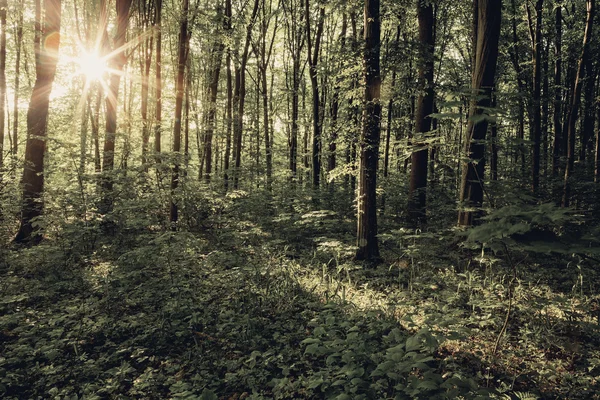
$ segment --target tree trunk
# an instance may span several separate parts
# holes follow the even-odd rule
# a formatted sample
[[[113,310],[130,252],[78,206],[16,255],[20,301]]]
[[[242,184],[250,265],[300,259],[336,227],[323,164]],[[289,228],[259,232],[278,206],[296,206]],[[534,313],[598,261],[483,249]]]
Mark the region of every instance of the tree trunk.
[[[34,35],[39,38],[43,34],[46,39],[35,48],[40,53],[36,55],[36,79],[27,115],[27,122],[28,138],[26,143],[25,162],[22,181],[23,185],[23,199],[21,215],[20,228],[14,240],[18,243],[32,242],[37,243],[41,238],[38,228],[33,225],[33,219],[42,215],[44,203],[43,195],[44,185],[44,160],[46,144],[49,102],[49,98],[55,76],[60,40],[61,0],[44,0],[44,6],[45,10],[43,32],[40,26],[42,22],[38,19],[35,26],[41,30]],[[36,0],[36,9],[40,9],[39,0]],[[41,15],[41,11],[37,15]]]
[[[155,0],[156,14],[155,26],[156,34],[156,52],[155,75],[155,114],[154,137],[154,152],[158,155],[161,151],[162,112],[162,25],[162,0]],[[159,156],[155,160],[160,161]]]
[[[6,22],[8,3],[7,5],[7,0],[0,0],[0,170],[3,165],[5,127],[6,115]],[[2,179],[1,172],[0,173],[0,180]]]
[[[497,62],[501,20],[501,0],[475,0],[477,4],[477,28],[474,34],[476,39],[475,58],[472,73],[472,94],[467,131],[467,137],[465,141],[465,154],[470,160],[463,163],[463,167],[459,201],[462,207],[458,214],[458,226],[471,226],[478,215],[483,201],[484,166],[485,138],[488,125],[488,119],[484,113],[491,103],[491,91],[494,84]]]
[[[420,93],[417,102],[415,120],[415,139],[412,145],[421,147],[421,149],[414,151],[411,156],[411,169],[409,190],[408,213],[409,222],[413,227],[426,222],[426,195],[428,164],[428,146],[422,142],[418,142],[431,130],[431,119],[429,115],[433,113],[434,94],[433,89],[434,59],[434,13],[433,4],[417,1],[417,12],[419,27],[419,43],[421,47],[419,74]]]
[[[181,143],[182,114],[184,93],[184,82],[188,51],[188,22],[189,0],[183,0],[182,9],[180,16],[180,25],[178,45],[177,66],[177,70],[175,86],[175,96],[176,94],[173,136],[173,141],[174,163],[171,176],[171,195],[170,218],[171,228],[175,231],[178,218],[178,206],[174,196],[179,184],[180,161]]]
[[[217,108],[217,102],[218,90],[224,44],[220,39],[219,41],[215,42],[211,54],[210,60],[211,64],[209,76],[210,76],[210,80],[208,90],[208,108],[206,120],[206,128],[204,146],[206,168],[204,177],[207,183],[210,182],[212,172],[212,150]]]
[[[325,7],[320,7],[319,17],[314,42],[314,49],[311,37],[310,14],[310,7],[309,0],[305,0],[305,9],[306,31],[308,53],[309,71],[312,93],[312,113],[313,123],[312,158],[312,182],[314,187],[318,188],[320,184],[321,162],[321,103],[319,97],[319,90],[317,68],[318,60],[320,52],[320,46],[323,30],[325,15]]]
[[[226,55],[227,91],[226,120],[227,127],[226,130],[226,141],[223,171],[224,169],[224,188],[226,192],[229,186],[230,160],[232,134],[233,114],[233,87],[231,65],[231,49],[228,45]],[[231,19],[232,15],[231,0],[226,0],[225,11],[225,18],[226,30],[229,34],[232,28]]]
[[[150,122],[148,118],[148,101],[150,74],[153,50],[153,36],[149,36],[144,39],[141,44],[140,60],[141,84],[141,106],[142,128],[142,164],[147,172],[147,155],[149,143],[150,131]],[[142,23],[145,30],[147,29],[153,8],[149,3],[147,9],[145,8],[146,3],[142,2],[144,8],[141,12]]]
[[[16,47],[15,51],[16,55],[15,66],[15,81],[13,107],[13,147],[12,152],[16,157],[18,150],[18,142],[19,120],[19,101],[20,79],[21,55],[23,32],[23,20],[24,0],[20,0],[19,4],[18,17],[16,28]]]
[[[542,76],[541,72],[542,62],[542,34],[543,0],[537,0],[535,8],[536,10],[536,19],[534,41],[534,58],[533,63],[534,67],[533,80],[533,116],[531,138],[533,142],[532,161],[532,191],[537,194],[539,187],[540,161],[541,131],[541,80]]]
[[[554,131],[553,144],[552,175],[553,177],[557,176],[559,168],[560,160],[562,137],[562,64],[562,6],[560,1],[558,1],[555,10],[555,42],[554,46],[555,56],[554,86],[554,102],[553,123]]]
[[[246,69],[249,53],[249,48],[251,41],[252,30],[256,19],[259,5],[259,0],[255,0],[252,13],[251,18],[246,28],[246,32],[245,43],[239,65],[236,69],[235,73],[236,77],[235,81],[234,106],[236,112],[234,115],[234,178],[234,189],[238,189],[241,164],[241,157],[244,113],[246,90],[245,80],[246,76]]]
[[[359,191],[357,199],[357,248],[356,259],[377,262],[380,257],[377,238],[377,200],[376,196],[377,180],[377,168],[379,147],[381,110],[380,97],[381,82],[380,71],[380,0],[365,0],[364,13],[364,37],[365,43],[364,56],[366,85],[365,90],[365,107],[363,115],[363,128],[360,143]]]
[[[581,95],[585,73],[585,67],[589,54],[592,35],[594,14],[595,10],[595,0],[587,0],[587,14],[582,53],[580,57],[570,104],[570,108],[568,117],[567,136],[568,141],[567,152],[567,165],[565,169],[562,205],[564,207],[569,207],[570,203],[571,179],[574,166],[576,133],[576,125],[581,99]]]
[[[103,195],[99,209],[100,213],[105,214],[112,210],[113,200],[113,183],[112,172],[114,168],[115,148],[115,143],[117,127],[117,108],[120,84],[124,66],[127,61],[124,47],[126,42],[126,35],[129,19],[129,11],[133,0],[116,0],[117,26],[114,42],[113,54],[109,59],[108,65],[112,71],[109,81],[108,88],[109,91],[105,101],[105,113],[106,119],[102,169],[102,183]],[[105,35],[107,42],[109,36]]]

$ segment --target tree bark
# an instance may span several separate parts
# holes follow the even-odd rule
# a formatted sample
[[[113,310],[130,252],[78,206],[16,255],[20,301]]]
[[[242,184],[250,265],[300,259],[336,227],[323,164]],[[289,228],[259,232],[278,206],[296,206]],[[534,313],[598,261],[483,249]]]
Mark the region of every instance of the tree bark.
[[[554,45],[555,59],[554,84],[554,104],[553,121],[554,133],[553,142],[552,175],[555,178],[558,174],[560,160],[562,137],[562,64],[562,8],[561,1],[558,1],[555,10],[555,41]]]
[[[540,163],[541,133],[541,80],[542,76],[541,72],[542,60],[542,34],[543,0],[537,0],[535,8],[536,12],[536,18],[534,40],[534,56],[533,63],[534,67],[533,80],[533,116],[531,138],[533,142],[532,161],[532,191],[537,194],[539,187]]]
[[[381,108],[380,99],[381,80],[380,71],[380,0],[365,0],[364,7],[364,40],[365,44],[364,55],[366,85],[365,90],[365,106],[363,114],[363,126],[360,143],[359,191],[357,201],[357,248],[356,259],[377,262],[380,256],[377,238],[377,200],[376,196],[377,180],[377,168],[379,148]]]
[[[175,231],[178,218],[178,206],[174,196],[179,184],[180,161],[181,143],[182,115],[184,92],[184,85],[185,71],[187,63],[188,49],[188,37],[189,33],[188,26],[188,22],[189,0],[183,0],[180,18],[177,63],[177,70],[175,86],[175,92],[176,96],[173,135],[173,141],[174,163],[171,176],[171,195],[170,218],[171,228]]]
[[[314,187],[318,188],[320,184],[321,164],[321,106],[318,79],[317,68],[320,51],[320,46],[323,30],[325,15],[325,8],[320,5],[319,17],[315,34],[314,43],[314,49],[311,36],[310,15],[310,7],[309,0],[305,0],[305,14],[307,46],[308,52],[309,71],[312,93],[312,109],[313,127],[312,150],[312,182]]]
[[[112,210],[113,202],[113,183],[112,172],[114,168],[115,149],[115,145],[117,126],[117,109],[120,84],[123,70],[127,60],[124,47],[126,43],[126,34],[129,21],[129,11],[133,0],[116,0],[117,26],[112,52],[115,53],[109,59],[108,64],[112,72],[109,79],[107,96],[105,102],[105,118],[106,118],[102,168],[102,183],[103,195],[99,209],[100,213],[105,214]],[[109,37],[105,34],[107,41]]]
[[[245,44],[243,50],[240,60],[240,64],[236,67],[235,74],[235,82],[234,105],[235,112],[234,117],[234,189],[238,189],[241,164],[241,157],[244,113],[246,92],[246,86],[245,82],[246,76],[246,68],[249,55],[249,48],[251,41],[252,30],[257,16],[259,5],[259,0],[255,0],[250,20],[246,28]]]
[[[491,91],[494,84],[497,62],[501,20],[501,0],[475,0],[477,4],[477,29],[474,33],[476,39],[475,58],[472,74],[472,92],[473,97],[471,101],[465,146],[465,155],[470,159],[463,166],[459,200],[462,207],[458,214],[458,226],[471,226],[480,213],[480,208],[483,202],[483,192],[485,157],[484,159],[485,146],[484,142],[488,125],[488,119],[484,113],[491,103]]]
[[[412,145],[422,147],[411,154],[411,169],[409,190],[408,213],[409,222],[413,227],[426,222],[426,195],[428,164],[428,146],[422,142],[418,142],[431,130],[431,119],[429,115],[433,113],[434,97],[433,85],[434,65],[434,13],[433,4],[417,1],[417,14],[419,26],[419,43],[421,47],[421,53],[419,71],[419,82],[421,86],[416,108],[415,123],[415,136],[419,135]]]
[[[586,70],[585,66],[588,58],[590,49],[590,43],[592,38],[593,22],[595,10],[595,0],[586,0],[587,10],[587,14],[582,52],[578,64],[577,72],[571,98],[568,117],[567,136],[568,143],[567,150],[567,164],[565,170],[563,192],[562,207],[570,207],[571,178],[574,166],[575,154],[576,128],[581,99],[582,88]]]
[[[27,115],[27,122],[28,138],[26,143],[25,162],[23,174],[23,199],[21,215],[20,228],[14,240],[18,243],[24,243],[28,242],[34,244],[41,240],[41,236],[38,226],[34,226],[33,220],[42,214],[44,203],[43,195],[44,185],[44,160],[46,144],[49,102],[49,98],[55,76],[60,40],[61,10],[61,0],[44,0],[44,25],[42,31],[41,20],[37,19],[36,26],[40,31],[35,33],[37,39],[43,34],[45,38],[43,46],[40,42],[36,49],[39,53],[36,57],[36,79]],[[41,8],[38,0],[36,4],[37,16],[41,16]]]
[[[156,34],[156,51],[155,74],[155,113],[154,136],[154,152],[158,155],[161,151],[162,114],[162,25],[162,0],[155,0],[156,14],[155,26]],[[160,161],[159,156],[155,160]]]
[[[19,4],[18,17],[16,29],[16,45],[15,52],[16,56],[15,65],[15,84],[13,104],[13,147],[12,152],[16,157],[18,150],[18,142],[19,120],[19,101],[20,79],[21,55],[23,32],[23,18],[24,0],[20,0]]]
[[[3,165],[5,127],[6,117],[6,25],[7,9],[8,7],[7,0],[0,0],[0,170]],[[2,179],[1,172],[0,173],[0,180]]]

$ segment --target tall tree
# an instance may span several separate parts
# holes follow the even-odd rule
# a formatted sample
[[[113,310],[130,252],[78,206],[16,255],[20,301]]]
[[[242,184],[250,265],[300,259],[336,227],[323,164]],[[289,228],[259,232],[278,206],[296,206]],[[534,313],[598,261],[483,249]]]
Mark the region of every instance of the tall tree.
[[[24,0],[20,0],[17,12],[18,14],[16,26],[15,43],[15,73],[13,107],[13,147],[12,151],[15,156],[18,150],[19,113],[19,99],[20,83],[21,61],[21,57],[23,34],[23,18]]]
[[[535,8],[536,15],[535,30],[533,41],[534,56],[533,61],[533,99],[532,103],[533,111],[533,116],[531,138],[533,142],[532,167],[532,189],[535,194],[538,190],[539,186],[540,164],[540,155],[542,131],[541,120],[541,107],[542,53],[542,40],[543,0],[537,0]]]
[[[291,76],[290,103],[291,112],[290,119],[289,158],[289,166],[292,180],[295,180],[297,176],[297,165],[299,122],[299,94],[301,79],[301,56],[303,47],[305,43],[305,33],[302,25],[305,13],[302,12],[302,8],[298,0],[281,0],[281,5],[284,11],[285,18],[284,19],[286,30],[286,40],[285,42],[291,58],[292,70]]]
[[[360,156],[358,200],[357,231],[357,247],[356,260],[378,261],[380,255],[377,238],[377,199],[376,195],[377,181],[377,169],[379,148],[381,108],[380,99],[381,80],[380,73],[380,0],[365,0],[364,7],[364,34],[365,92],[365,107],[363,113],[363,126],[360,143]]]
[[[147,156],[150,134],[150,121],[148,117],[150,78],[150,73],[152,64],[153,46],[154,35],[148,35],[140,42],[140,53],[141,91],[141,105],[140,109],[142,120],[142,163],[145,167],[147,163]],[[149,2],[143,1],[139,3],[139,9],[141,25],[144,30],[148,29],[153,18],[156,19],[156,13],[153,0]]]
[[[3,161],[5,128],[6,114],[6,39],[7,11],[8,5],[6,0],[0,0],[0,169],[3,165]]]
[[[568,139],[567,154],[567,164],[565,169],[562,204],[563,207],[570,207],[571,176],[573,171],[575,158],[576,124],[578,117],[581,100],[581,96],[586,70],[585,66],[587,62],[587,58],[590,57],[590,45],[592,37],[593,24],[595,9],[595,0],[586,0],[587,13],[583,43],[583,48],[578,62],[578,66],[573,89],[570,101],[570,106],[568,114],[567,139]]]
[[[553,177],[558,174],[560,154],[560,150],[562,139],[562,90],[562,4],[561,0],[558,0],[555,9],[555,37],[554,46],[555,60],[554,83],[554,104],[553,121],[554,133],[553,142],[552,175]]]
[[[217,109],[217,99],[223,52],[225,47],[224,39],[221,30],[222,25],[227,23],[223,15],[220,5],[217,10],[217,15],[219,20],[213,36],[214,37],[209,59],[209,67],[208,88],[207,92],[208,96],[208,108],[206,118],[206,128],[204,138],[204,159],[206,164],[205,175],[206,182],[209,182],[212,174],[212,166],[213,158],[212,154],[213,138],[214,134]]]
[[[411,158],[411,170],[409,191],[408,214],[411,224],[415,225],[426,221],[426,194],[428,159],[428,146],[419,141],[431,130],[431,119],[429,115],[433,113],[434,101],[433,79],[434,73],[434,8],[432,3],[417,0],[417,14],[418,18],[420,54],[419,79],[420,91],[416,107],[415,122],[415,140],[412,145],[420,147],[417,151],[413,151]]]
[[[42,214],[44,203],[43,195],[44,185],[44,158],[45,154],[49,103],[49,98],[55,76],[60,42],[61,0],[44,0],[44,23],[41,27],[41,11],[40,0],[36,0],[36,16],[40,18],[36,22],[36,79],[33,89],[27,115],[27,124],[28,138],[26,143],[25,162],[22,181],[23,185],[23,200],[21,214],[20,228],[14,240],[18,243],[30,242],[35,243],[41,239],[41,235],[33,224],[33,220]],[[46,39],[42,42],[37,40],[42,37]]]
[[[175,87],[175,113],[173,133],[173,150],[175,154],[174,164],[171,177],[171,192],[170,221],[174,230],[178,219],[178,207],[174,197],[179,184],[180,160],[181,142],[182,114],[183,106],[185,69],[187,64],[189,31],[188,26],[189,0],[183,0],[180,17],[177,62],[177,69]]]
[[[316,31],[314,34],[314,44],[313,42],[311,29],[310,6],[309,0],[305,0],[305,11],[306,35],[308,55],[309,71],[312,93],[312,115],[313,129],[312,152],[312,183],[315,188],[319,187],[320,182],[321,164],[321,105],[318,80],[318,71],[317,69],[320,52],[320,46],[323,33],[323,29],[325,17],[325,5],[319,4],[319,11]]]
[[[243,51],[239,59],[239,63],[235,69],[235,73],[234,106],[234,152],[233,156],[234,160],[234,189],[238,189],[241,164],[242,148],[243,124],[245,107],[246,87],[246,68],[249,56],[249,49],[251,42],[252,32],[257,16],[260,0],[255,0],[250,19],[246,27],[245,43],[243,47]]]
[[[108,65],[111,71],[105,102],[105,133],[103,150],[102,169],[103,176],[102,181],[103,197],[99,209],[101,213],[107,213],[112,209],[113,201],[113,180],[111,174],[114,167],[116,131],[117,131],[117,109],[119,92],[119,88],[124,67],[127,61],[127,56],[125,52],[126,36],[129,20],[129,11],[133,0],[116,0],[115,6],[117,22],[115,35],[113,39],[114,44],[109,54]],[[108,38],[108,34],[104,33],[104,43],[105,49],[109,48]],[[106,24],[108,19],[102,16],[101,23]],[[106,13],[106,4],[104,4],[102,12]]]
[[[161,152],[162,115],[162,6],[163,0],[155,0],[155,7],[156,11],[154,28],[155,26],[156,42],[155,44],[156,48],[155,75],[155,113],[154,136],[154,150],[157,154]],[[157,160],[161,160],[158,157]]]
[[[472,68],[472,100],[471,100],[465,145],[465,154],[469,160],[463,163],[459,198],[461,205],[458,215],[458,224],[462,226],[471,226],[478,215],[483,201],[483,193],[485,159],[484,155],[485,147],[484,142],[488,126],[488,117],[484,114],[490,106],[497,64],[498,52],[498,45],[500,33],[502,0],[474,0],[475,23],[474,30],[474,64]]]

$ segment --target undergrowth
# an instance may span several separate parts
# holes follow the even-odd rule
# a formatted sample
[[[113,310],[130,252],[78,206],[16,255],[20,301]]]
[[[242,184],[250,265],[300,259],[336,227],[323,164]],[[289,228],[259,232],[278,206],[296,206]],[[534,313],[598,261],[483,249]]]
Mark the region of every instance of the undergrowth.
[[[548,398],[594,399],[600,390],[600,344],[597,273],[588,259],[534,254],[509,243],[512,267],[504,253],[474,242],[474,250],[459,245],[454,231],[413,232],[390,225],[381,238],[385,262],[374,269],[352,262],[353,220],[345,213],[322,209],[300,202],[279,204],[276,197],[268,205],[242,192],[237,192],[219,202],[205,202],[181,230],[171,233],[155,222],[154,216],[129,218],[117,208],[109,237],[99,221],[56,225],[39,247],[0,250],[0,397],[10,399],[35,398],[186,398],[190,399],[303,398],[359,399]]]

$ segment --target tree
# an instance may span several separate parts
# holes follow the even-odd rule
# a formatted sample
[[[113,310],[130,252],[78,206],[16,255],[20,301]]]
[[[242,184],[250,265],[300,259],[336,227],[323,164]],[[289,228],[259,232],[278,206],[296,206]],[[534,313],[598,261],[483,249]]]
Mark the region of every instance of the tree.
[[[297,165],[299,121],[299,94],[301,79],[301,56],[303,47],[305,43],[305,33],[302,24],[305,13],[301,12],[301,7],[297,0],[282,0],[281,3],[285,16],[286,38],[285,42],[291,58],[292,69],[291,78],[291,87],[289,91],[291,113],[290,117],[289,158],[289,166],[292,180],[297,179]]]
[[[41,238],[38,228],[33,223],[35,218],[42,214],[44,203],[43,195],[44,187],[44,161],[46,145],[49,99],[55,77],[60,41],[61,11],[61,0],[44,0],[44,23],[42,28],[40,19],[36,19],[36,79],[33,89],[27,115],[27,128],[28,138],[26,143],[25,162],[22,181],[23,185],[23,201],[21,211],[20,228],[14,240],[18,243],[37,243]],[[36,0],[36,16],[40,17],[41,13],[40,0]],[[45,39],[42,43],[39,39],[42,35]]]
[[[156,16],[155,16],[156,48],[155,77],[155,114],[154,137],[154,150],[157,154],[161,152],[161,141],[162,119],[162,4],[163,0],[155,0]]]
[[[579,60],[574,86],[571,96],[568,117],[567,136],[568,140],[567,153],[567,164],[565,169],[564,180],[562,204],[563,207],[570,207],[571,176],[574,168],[575,154],[576,126],[581,100],[581,96],[586,69],[585,68],[589,55],[590,43],[592,38],[593,22],[595,10],[595,0],[586,0],[587,13],[582,51]]]
[[[542,40],[543,0],[537,0],[535,8],[536,14],[535,32],[533,36],[533,42],[534,56],[533,63],[534,67],[533,80],[533,112],[532,131],[531,138],[533,142],[532,167],[532,189],[534,193],[537,193],[539,186],[540,162],[540,150],[542,133],[541,118],[541,83],[542,75],[541,71],[542,61]]]
[[[16,25],[15,46],[15,79],[14,88],[13,111],[13,147],[12,151],[15,156],[17,155],[18,147],[19,116],[19,98],[20,82],[21,62],[21,58],[23,35],[23,18],[24,0],[19,1],[18,17]]]
[[[178,219],[178,207],[174,197],[179,184],[180,160],[181,142],[182,115],[184,91],[184,82],[188,53],[189,33],[188,24],[189,0],[183,0],[180,18],[178,46],[177,61],[177,70],[175,86],[175,92],[176,96],[173,135],[173,150],[175,154],[175,158],[171,178],[171,192],[170,221],[174,230]]]
[[[0,168],[2,168],[3,164],[4,142],[6,114],[6,39],[6,20],[8,4],[6,0],[0,0]]]
[[[492,90],[496,72],[501,21],[501,0],[474,0],[474,13],[475,17],[474,36],[474,64],[472,68],[472,97],[469,114],[469,120],[466,135],[464,152],[469,161],[463,162],[461,183],[459,197],[461,208],[458,214],[458,226],[471,226],[480,213],[480,208],[483,202],[484,166],[485,138],[487,130],[489,117],[485,114],[491,103]]]
[[[239,184],[239,177],[241,165],[242,149],[243,123],[245,107],[246,87],[246,70],[249,54],[249,49],[252,37],[252,32],[259,8],[260,0],[255,0],[250,20],[246,27],[245,42],[239,63],[235,69],[235,85],[233,102],[234,114],[234,130],[233,134],[234,138],[234,149],[233,153],[234,161],[234,189],[237,189]]]
[[[380,99],[381,82],[380,71],[380,0],[365,0],[364,50],[365,76],[365,107],[363,113],[363,127],[360,142],[360,155],[358,201],[357,232],[357,247],[356,260],[376,261],[380,258],[377,236],[377,199],[376,195],[377,181],[377,169],[379,148],[381,108]]]
[[[129,11],[133,0],[117,0],[115,4],[116,10],[117,25],[115,35],[113,39],[114,44],[110,52],[111,56],[109,57],[108,64],[111,70],[105,102],[105,132],[102,162],[102,181],[103,197],[99,208],[100,212],[104,214],[111,211],[113,203],[113,180],[111,174],[114,167],[115,145],[117,126],[117,109],[119,92],[119,88],[124,67],[127,61],[127,55],[125,54],[126,34],[129,21]],[[105,30],[108,22],[106,12],[106,0],[103,0],[102,13],[106,15],[100,18]],[[110,48],[108,33],[104,30],[104,46],[106,50]]]
[[[419,84],[421,85],[415,113],[415,136],[419,136],[413,145],[419,147],[418,151],[413,151],[411,158],[411,170],[409,191],[408,214],[410,223],[415,226],[426,221],[426,195],[428,160],[428,149],[426,144],[419,142],[418,138],[422,138],[431,130],[431,119],[429,115],[433,113],[434,101],[433,78],[434,74],[434,15],[433,4],[429,2],[423,2],[419,0],[417,4],[417,12],[419,28],[419,41],[421,53],[419,71]]]
[[[309,69],[309,74],[312,92],[312,116],[313,128],[312,151],[312,182],[314,187],[318,188],[320,183],[321,165],[321,112],[322,110],[319,91],[318,76],[317,66],[320,53],[320,47],[325,17],[325,7],[319,3],[319,13],[316,31],[314,35],[314,44],[313,42],[311,29],[310,6],[309,0],[305,0],[305,11],[306,33]]]
[[[560,0],[558,0],[555,9],[555,36],[554,47],[555,59],[554,82],[554,105],[553,120],[554,134],[553,143],[552,176],[556,176],[558,173],[560,154],[560,147],[562,140],[562,53],[562,5]]]

